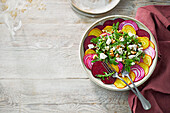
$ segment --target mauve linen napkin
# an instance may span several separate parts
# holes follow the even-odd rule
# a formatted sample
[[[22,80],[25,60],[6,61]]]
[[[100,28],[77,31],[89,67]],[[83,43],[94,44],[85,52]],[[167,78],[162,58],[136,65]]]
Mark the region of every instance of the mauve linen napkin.
[[[154,36],[157,42],[158,48],[158,56],[159,56],[157,65],[155,70],[151,76],[143,85],[139,87],[139,89],[144,96],[145,97],[150,101],[151,105],[151,109],[146,111],[143,109],[141,104],[137,97],[131,92],[130,92],[128,100],[130,106],[133,113],[170,113],[170,5],[148,5],[150,6],[146,6],[138,8],[136,15],[136,19],[140,21],[148,27]]]

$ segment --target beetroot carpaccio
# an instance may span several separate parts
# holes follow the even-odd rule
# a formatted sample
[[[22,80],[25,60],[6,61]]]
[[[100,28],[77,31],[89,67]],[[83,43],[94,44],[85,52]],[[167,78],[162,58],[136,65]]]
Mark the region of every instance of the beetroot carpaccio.
[[[114,85],[118,88],[122,88],[126,87],[126,83],[125,85],[120,79],[116,78],[113,77],[113,74],[118,73],[119,76],[125,81],[129,84],[131,84],[130,80],[126,77],[122,76],[122,71],[126,70],[127,71],[128,71],[131,78],[134,82],[137,82],[143,79],[147,75],[149,71],[149,67],[151,66],[156,54],[155,47],[154,43],[150,40],[150,34],[145,30],[140,28],[136,22],[132,20],[126,20],[123,18],[117,18],[115,19],[111,19],[107,20],[101,25],[94,26],[91,30],[90,29],[87,37],[86,37],[83,44],[84,46],[84,50],[85,54],[83,58],[83,61],[86,67],[90,70],[92,74],[96,79],[100,79],[104,84],[110,84]],[[111,67],[109,68],[113,69],[111,73],[103,64],[107,64],[109,63]]]

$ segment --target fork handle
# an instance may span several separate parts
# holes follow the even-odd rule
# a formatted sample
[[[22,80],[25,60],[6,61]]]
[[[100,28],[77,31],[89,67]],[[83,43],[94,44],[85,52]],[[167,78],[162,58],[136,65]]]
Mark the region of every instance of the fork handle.
[[[138,96],[137,92],[132,88],[129,86],[130,85],[126,83],[121,77],[117,76],[117,78],[118,78],[126,84],[132,91],[136,96]]]
[[[145,110],[149,110],[151,107],[151,105],[149,101],[141,94],[132,80],[129,76],[127,76],[130,80],[134,87],[137,93],[137,96],[141,102],[142,105]]]
[[[151,105],[149,101],[141,94],[137,88],[135,88],[138,95],[139,100],[140,100],[142,105],[145,110],[149,110],[151,107]]]

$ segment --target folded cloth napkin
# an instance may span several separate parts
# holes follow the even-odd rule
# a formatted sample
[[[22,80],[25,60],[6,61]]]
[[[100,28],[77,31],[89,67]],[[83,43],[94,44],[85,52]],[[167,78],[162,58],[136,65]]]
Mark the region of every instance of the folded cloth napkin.
[[[136,15],[136,19],[140,21],[148,27],[154,36],[156,40],[158,47],[158,62],[156,67],[155,70],[151,76],[143,85],[139,87],[139,89],[146,99],[148,99],[152,106],[150,110],[145,111],[137,97],[131,92],[130,92],[128,100],[130,106],[133,113],[170,113],[170,5],[148,5],[150,6],[146,6],[138,8]]]

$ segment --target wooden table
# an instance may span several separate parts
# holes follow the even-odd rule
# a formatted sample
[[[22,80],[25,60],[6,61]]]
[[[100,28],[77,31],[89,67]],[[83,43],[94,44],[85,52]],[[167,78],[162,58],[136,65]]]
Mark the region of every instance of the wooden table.
[[[79,112],[84,113],[88,113],[92,112],[97,113],[130,113],[130,109],[128,103],[128,92],[115,92],[104,89],[96,85],[89,80],[86,73],[81,67],[79,59],[79,44],[81,37],[86,29],[95,21],[100,18],[91,18],[80,15],[73,11],[70,6],[68,0],[48,0],[46,3],[46,9],[44,10],[31,9],[26,15],[22,17],[22,21],[23,25],[21,29],[16,32],[15,39],[11,39],[7,29],[4,24],[0,24],[0,113],[54,113],[58,112],[65,113],[75,113]],[[170,4],[169,0],[122,0],[113,10],[105,15],[112,15],[119,14],[134,17],[138,7],[154,4]]]

